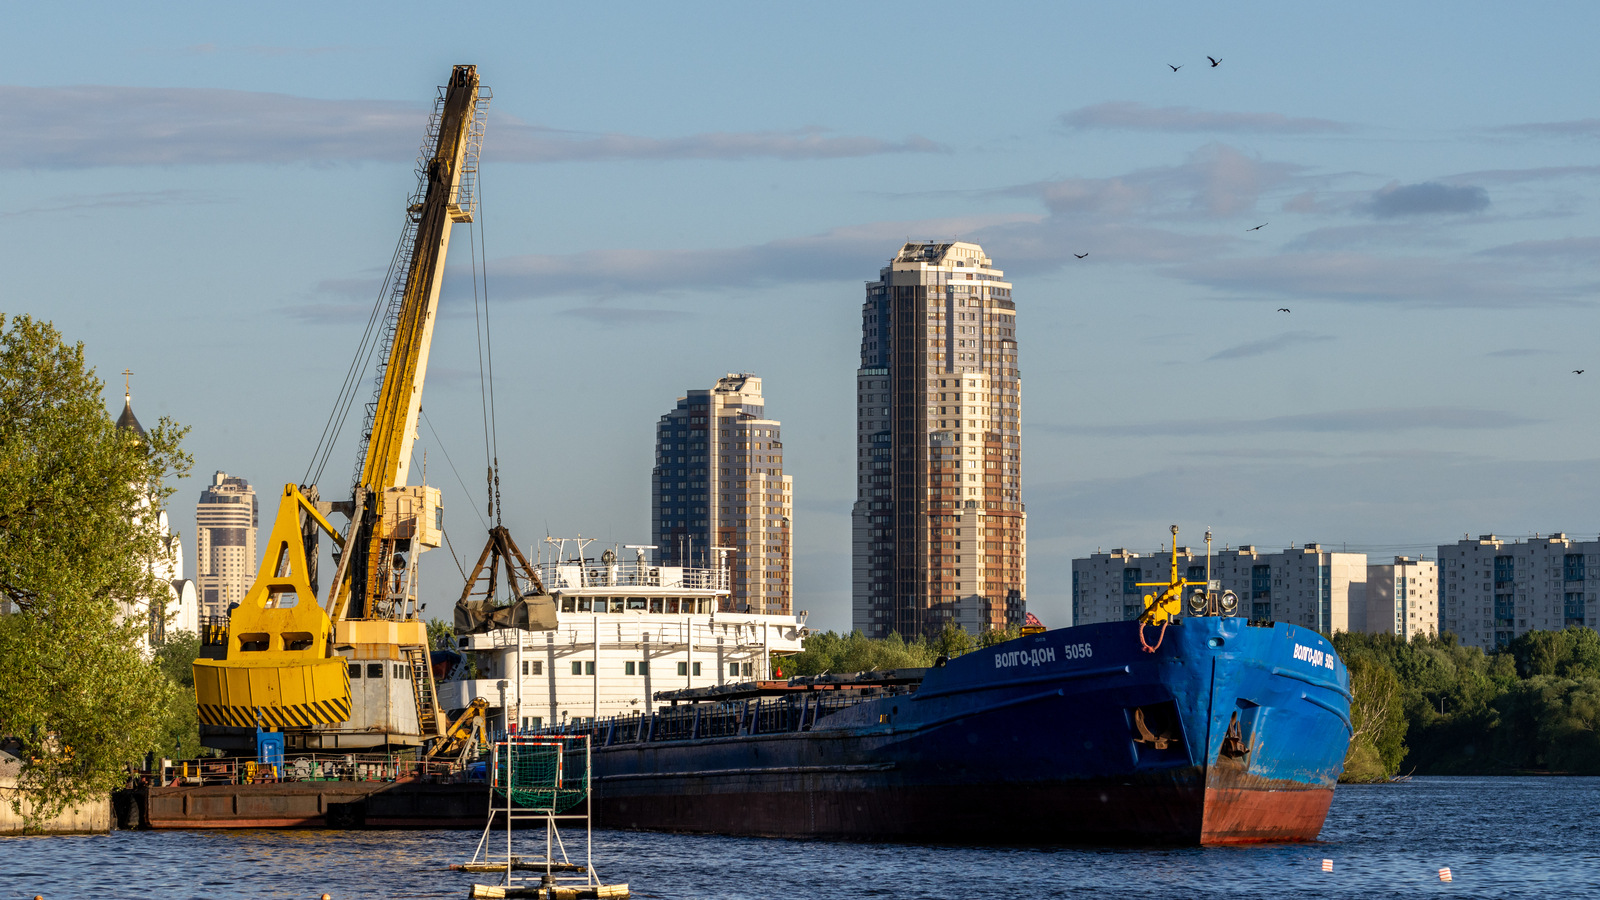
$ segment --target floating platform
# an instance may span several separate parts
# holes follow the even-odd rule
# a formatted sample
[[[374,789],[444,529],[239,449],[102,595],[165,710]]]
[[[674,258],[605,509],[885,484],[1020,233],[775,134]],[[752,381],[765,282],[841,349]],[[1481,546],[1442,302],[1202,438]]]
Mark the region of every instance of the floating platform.
[[[539,898],[543,900],[596,900],[600,898],[622,900],[631,896],[628,884],[602,885],[583,887],[555,886],[551,887],[530,886],[499,886],[474,884],[469,896],[475,900],[482,898]]]

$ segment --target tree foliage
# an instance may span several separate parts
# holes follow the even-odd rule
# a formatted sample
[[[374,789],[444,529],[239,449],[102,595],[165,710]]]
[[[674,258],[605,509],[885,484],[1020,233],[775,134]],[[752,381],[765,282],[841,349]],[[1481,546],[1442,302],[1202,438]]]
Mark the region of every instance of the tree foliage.
[[[41,818],[120,786],[126,764],[163,745],[178,688],[139,648],[149,622],[126,613],[140,598],[165,597],[168,587],[150,567],[161,548],[156,513],[170,494],[165,479],[187,472],[190,462],[178,445],[185,431],[166,419],[142,436],[118,429],[100,402],[103,385],[85,364],[82,344],[67,346],[52,326],[21,315],[9,321],[0,314],[0,598],[11,610],[0,618],[0,735],[23,742],[19,795],[7,798],[17,810],[24,792]]]
[[[1529,631],[1494,654],[1461,645],[1454,635],[1416,637],[1408,641],[1392,635],[1338,634],[1332,640],[1356,678],[1358,665],[1379,664],[1394,673],[1398,689],[1398,706],[1407,724],[1401,768],[1425,774],[1492,774],[1532,771],[1600,774],[1600,636],[1592,629],[1574,626],[1560,631]],[[1383,766],[1391,774],[1398,769],[1384,761]]]
[[[804,640],[802,651],[787,658],[781,665],[785,675],[841,674],[932,666],[939,657],[953,658],[974,650],[995,645],[1020,635],[1020,631],[988,630],[974,638],[958,627],[949,624],[931,641],[919,635],[909,642],[896,633],[884,639],[872,639],[857,631],[842,635],[831,631],[810,633]]]

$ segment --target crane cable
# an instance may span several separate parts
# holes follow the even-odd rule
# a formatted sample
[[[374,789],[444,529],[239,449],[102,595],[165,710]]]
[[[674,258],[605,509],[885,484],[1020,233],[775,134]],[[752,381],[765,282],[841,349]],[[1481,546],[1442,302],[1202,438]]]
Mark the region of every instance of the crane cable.
[[[398,260],[405,251],[406,230],[402,229],[402,233],[396,244],[387,272],[341,386],[302,480],[301,484],[315,484],[319,482],[349,413],[379,343],[378,337],[392,287]]]
[[[477,200],[472,223],[476,228],[469,227],[469,250],[472,261],[474,297],[475,329],[477,333],[480,374],[480,402],[483,412],[485,444],[487,511],[496,526],[502,525],[498,463],[497,427],[494,391],[492,351],[492,327],[490,322],[487,277],[486,243],[483,232],[483,203],[482,176],[480,167],[476,186]],[[480,259],[482,276],[482,317],[479,323],[479,285]]]

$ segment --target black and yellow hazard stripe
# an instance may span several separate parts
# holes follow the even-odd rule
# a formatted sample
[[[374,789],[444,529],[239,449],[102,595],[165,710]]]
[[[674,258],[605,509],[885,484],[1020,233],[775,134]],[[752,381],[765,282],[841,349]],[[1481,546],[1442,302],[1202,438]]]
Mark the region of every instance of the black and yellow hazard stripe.
[[[277,728],[307,727],[316,724],[334,724],[346,721],[350,718],[350,702],[346,697],[301,704],[256,707],[225,705],[199,704],[197,710],[200,721],[208,725],[242,727],[269,726]]]

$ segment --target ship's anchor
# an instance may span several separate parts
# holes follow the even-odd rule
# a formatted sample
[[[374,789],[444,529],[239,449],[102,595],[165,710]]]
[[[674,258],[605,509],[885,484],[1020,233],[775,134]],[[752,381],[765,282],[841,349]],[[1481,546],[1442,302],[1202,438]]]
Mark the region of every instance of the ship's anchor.
[[[1234,759],[1242,758],[1248,752],[1248,748],[1243,739],[1237,712],[1234,712],[1220,749],[1220,755],[1227,758]]]
[[[1144,707],[1136,707],[1134,711],[1133,722],[1136,733],[1135,743],[1151,744],[1155,749],[1165,750],[1177,742],[1167,726],[1161,725],[1161,731],[1157,733],[1152,731],[1147,723]]]

